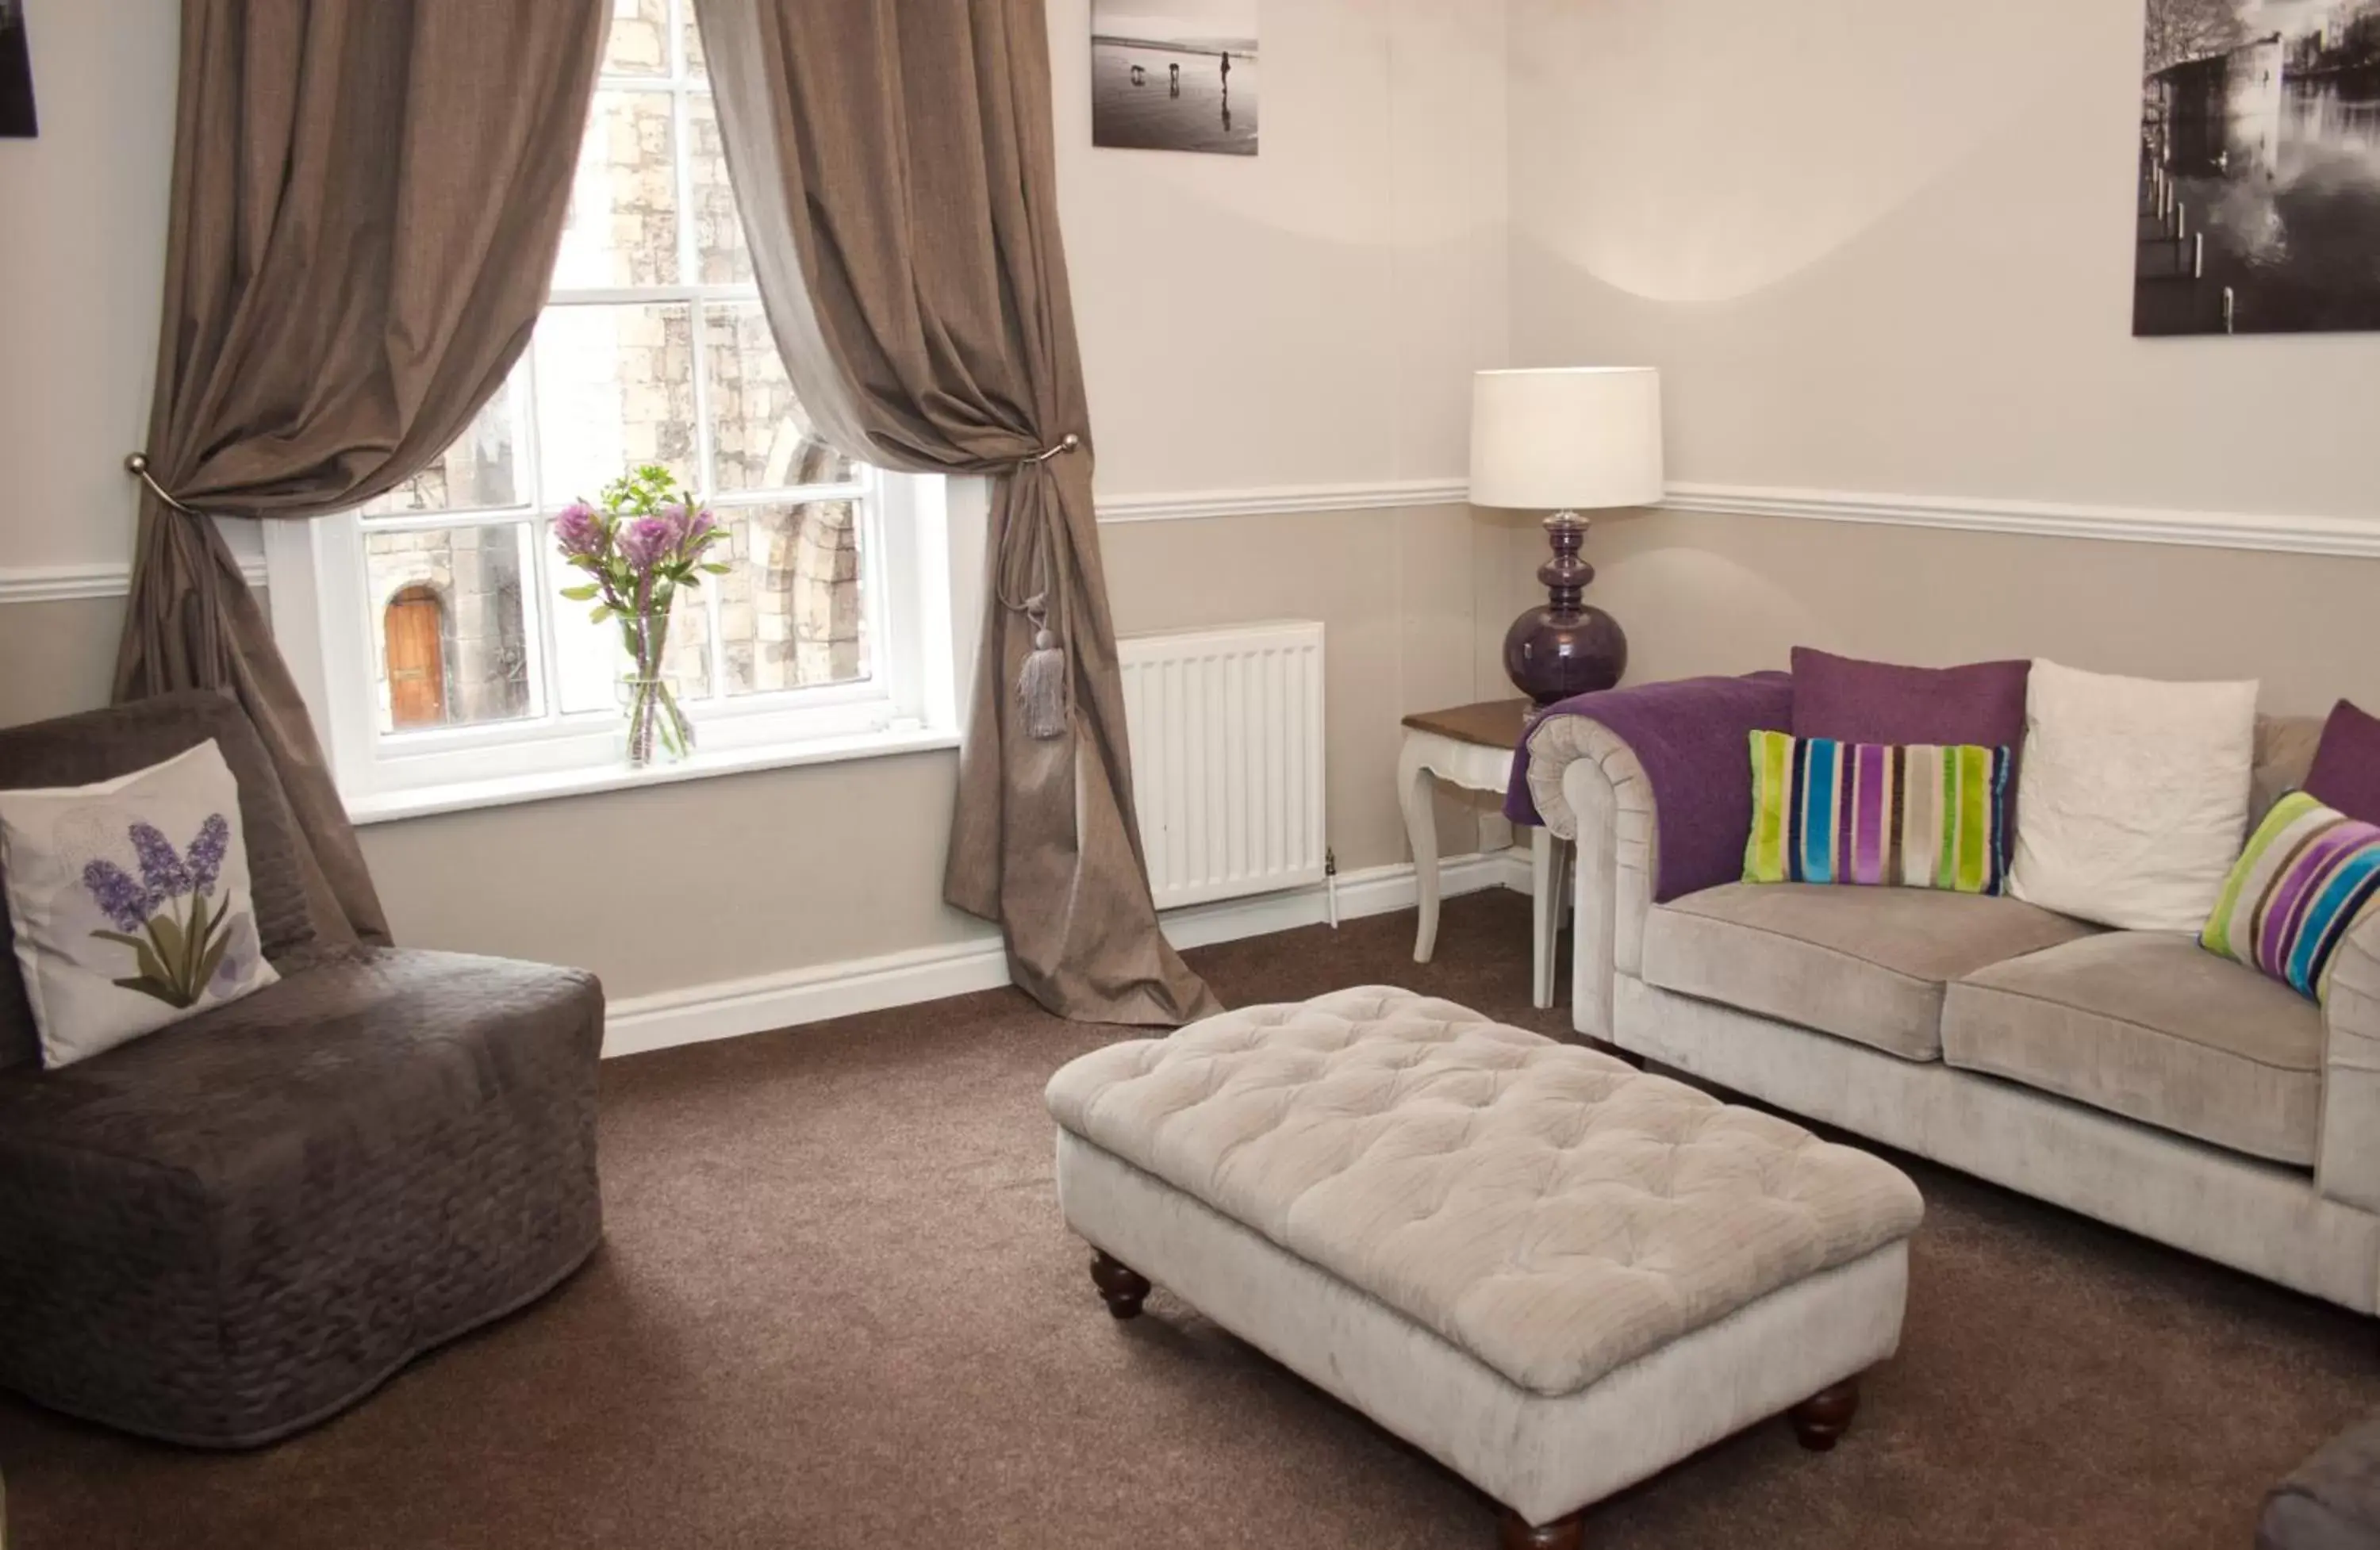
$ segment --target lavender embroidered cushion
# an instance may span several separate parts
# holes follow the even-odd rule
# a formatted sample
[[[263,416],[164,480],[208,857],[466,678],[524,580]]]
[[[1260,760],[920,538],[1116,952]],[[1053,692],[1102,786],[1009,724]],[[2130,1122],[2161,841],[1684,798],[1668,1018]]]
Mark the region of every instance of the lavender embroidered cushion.
[[[279,977],[262,957],[240,828],[237,784],[212,739],[164,763],[91,786],[0,792],[0,863],[19,963],[46,1068],[67,1065],[273,983]]]
[[[2229,874],[2199,941],[2208,950],[2253,968],[2319,1001],[2326,999],[2329,969],[2338,946],[2365,918],[2380,912],[2380,827],[2351,818],[2301,791],[2284,795],[2261,824]]]
[[[1980,894],[2001,893],[2006,877],[2006,815],[2010,752],[2006,746],[1858,744],[1757,730],[1749,735],[1754,785],[1752,830],[1745,855],[1744,881],[1757,883],[1798,882],[1925,888]]]

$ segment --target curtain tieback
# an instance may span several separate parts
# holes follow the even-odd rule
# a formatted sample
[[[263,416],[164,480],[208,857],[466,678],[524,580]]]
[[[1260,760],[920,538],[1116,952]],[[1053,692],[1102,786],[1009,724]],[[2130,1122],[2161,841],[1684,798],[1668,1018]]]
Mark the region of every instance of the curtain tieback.
[[[1024,585],[1030,592],[1019,599],[1009,585],[1014,571],[1004,553],[1000,600],[1013,611],[1025,615],[1033,631],[1032,645],[1021,664],[1016,692],[1026,735],[1042,741],[1062,736],[1069,727],[1069,672],[1066,652],[1049,617],[1053,577],[1050,564],[1051,514],[1045,507],[1023,537],[1027,546]],[[1079,435],[1070,432],[1048,448],[1017,460],[1019,473],[1081,447]],[[1003,548],[1015,544],[1020,535],[1013,526],[1003,537]]]
[[[1018,467],[1046,463],[1062,454],[1077,450],[1081,444],[1079,436],[1072,431],[1064,435],[1061,441],[1037,454],[1027,455],[1018,460]]]
[[[187,516],[199,517],[204,514],[187,504],[167,491],[150,471],[150,461],[145,453],[136,452],[127,456],[123,465],[127,470],[140,479],[155,497],[167,507]]]

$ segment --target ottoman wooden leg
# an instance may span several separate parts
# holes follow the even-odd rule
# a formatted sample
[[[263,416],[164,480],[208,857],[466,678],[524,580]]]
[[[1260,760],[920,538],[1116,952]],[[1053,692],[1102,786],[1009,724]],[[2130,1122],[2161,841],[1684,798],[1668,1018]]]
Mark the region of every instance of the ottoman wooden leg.
[[[1501,1508],[1499,1514],[1499,1550],[1584,1550],[1584,1512],[1575,1512],[1545,1525],[1531,1525],[1508,1508]]]
[[[1850,1425],[1859,1404],[1859,1383],[1856,1376],[1833,1385],[1791,1409],[1789,1418],[1801,1445],[1808,1450],[1830,1451]]]
[[[1137,1316],[1151,1288],[1149,1281],[1103,1251],[1098,1251],[1091,1265],[1091,1277],[1112,1316],[1119,1321]]]

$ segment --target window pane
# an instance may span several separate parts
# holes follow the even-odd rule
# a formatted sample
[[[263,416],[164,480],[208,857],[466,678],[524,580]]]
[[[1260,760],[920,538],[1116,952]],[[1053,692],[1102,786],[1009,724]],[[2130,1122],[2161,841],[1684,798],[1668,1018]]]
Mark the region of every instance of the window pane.
[[[697,478],[690,309],[685,304],[550,306],[540,321],[534,345],[542,502],[550,507],[593,497],[632,466],[657,461],[689,485]]]
[[[516,450],[517,408],[522,395],[517,377],[505,382],[448,450],[415,477],[360,508],[365,515],[494,508],[524,503],[526,494]]]
[[[666,76],[669,70],[667,29],[669,0],[610,0],[613,16],[601,73],[634,76]]]
[[[861,680],[870,674],[862,614],[859,536],[856,502],[839,499],[782,507],[742,508],[732,513],[732,572],[716,579],[722,586],[721,623],[728,695],[744,695]]]
[[[714,100],[705,94],[689,97],[689,204],[693,224],[698,283],[709,285],[747,285],[755,279],[747,244],[723,151]]]
[[[407,532],[367,531],[364,538],[370,596],[378,619],[378,714],[382,733],[512,720],[534,714],[522,578],[532,574],[526,550],[528,524],[502,524]]]
[[[845,482],[856,477],[854,464],[816,440],[796,401],[759,302],[707,305],[705,309],[709,405],[713,439],[714,491],[776,490]]]
[[[622,625],[616,619],[598,624],[589,620],[593,605],[557,598],[553,599],[560,707],[565,713],[622,710],[619,684],[630,670],[631,660]],[[664,648],[664,674],[681,699],[689,702],[710,696],[710,616],[703,587],[680,590],[670,616],[669,635]],[[557,586],[583,584],[583,574],[567,567],[556,568]],[[725,578],[706,576],[706,587]]]
[[[665,91],[607,91],[595,93],[590,119],[582,145],[553,281],[558,289],[675,284],[679,280],[676,174],[672,94]]]
[[[707,64],[694,6],[691,0],[687,0],[685,9],[684,35],[687,74],[699,80],[707,76]]]

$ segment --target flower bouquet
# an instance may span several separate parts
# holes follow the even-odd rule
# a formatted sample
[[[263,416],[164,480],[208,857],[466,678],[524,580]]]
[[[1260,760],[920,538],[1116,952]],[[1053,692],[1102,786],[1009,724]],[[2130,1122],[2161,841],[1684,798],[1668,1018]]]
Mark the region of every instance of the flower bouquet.
[[[555,540],[565,561],[592,576],[590,582],[565,588],[561,596],[575,601],[594,602],[593,622],[618,621],[631,665],[623,685],[627,715],[627,755],[632,766],[650,765],[658,754],[683,759],[693,751],[693,728],[662,672],[673,604],[679,587],[698,587],[702,574],[724,575],[729,565],[703,558],[711,546],[728,536],[711,513],[698,506],[665,467],[648,464],[635,468],[601,490],[601,504],[575,502],[554,519]]]

